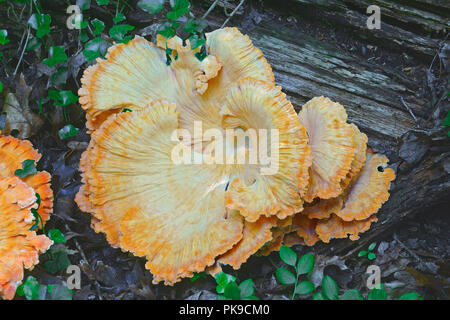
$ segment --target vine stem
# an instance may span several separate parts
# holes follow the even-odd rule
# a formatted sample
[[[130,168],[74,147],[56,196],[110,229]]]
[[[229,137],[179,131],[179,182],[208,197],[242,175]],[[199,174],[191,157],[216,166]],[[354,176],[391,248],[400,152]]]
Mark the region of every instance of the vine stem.
[[[296,289],[298,284],[299,277],[299,273],[297,268],[295,265],[294,269],[295,267],[296,275],[296,280],[293,293],[291,299],[291,300],[295,300],[294,299],[296,293]]]

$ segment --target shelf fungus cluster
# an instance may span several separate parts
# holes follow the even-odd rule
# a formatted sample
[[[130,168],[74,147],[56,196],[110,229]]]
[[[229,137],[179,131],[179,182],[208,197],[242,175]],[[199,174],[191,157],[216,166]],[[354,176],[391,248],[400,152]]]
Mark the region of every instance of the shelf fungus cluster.
[[[83,185],[75,198],[81,210],[92,214],[92,228],[105,234],[110,244],[147,259],[146,267],[154,274],[154,283],[162,282],[171,285],[204,269],[214,275],[225,263],[237,269],[253,254],[267,254],[285,244],[305,243],[309,246],[320,240],[350,236],[354,240],[376,220],[375,213],[388,197],[388,187],[394,176],[393,171],[386,167],[387,159],[366,149],[367,138],[354,124],[348,124],[344,107],[323,97],[315,98],[306,104],[298,115],[274,81],[272,70],[259,49],[254,48],[249,38],[234,28],[225,28],[206,34],[206,57],[179,38],[165,39],[159,36],[156,45],[138,36],[126,44],[119,44],[110,48],[105,60],[100,59],[85,71],[79,92],[81,105],[86,110],[87,126],[91,134],[91,141],[80,162]]]
[[[43,253],[49,249],[53,242],[44,235],[38,235],[34,229],[37,225],[37,216],[32,211],[37,212],[42,221],[40,226],[49,220],[53,207],[53,193],[50,187],[50,175],[46,172],[37,172],[22,178],[15,175],[16,170],[21,170],[23,162],[27,160],[33,160],[37,162],[41,156],[33,147],[29,141],[17,139],[9,136],[0,136],[0,258],[0,296],[4,299],[13,299],[18,285],[23,281],[24,269],[32,269],[39,261],[39,254]]]

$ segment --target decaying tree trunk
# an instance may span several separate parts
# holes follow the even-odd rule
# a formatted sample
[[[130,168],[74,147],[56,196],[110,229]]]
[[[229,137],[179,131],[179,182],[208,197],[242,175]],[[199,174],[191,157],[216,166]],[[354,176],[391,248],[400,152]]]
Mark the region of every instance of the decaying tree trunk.
[[[277,84],[281,86],[297,110],[312,97],[323,95],[341,103],[346,107],[350,120],[369,136],[369,146],[377,152],[387,154],[390,159],[390,164],[396,171],[397,178],[391,186],[391,197],[378,214],[379,220],[370,231],[363,235],[358,245],[363,245],[392,226],[398,226],[405,216],[417,213],[426,214],[429,209],[450,201],[450,140],[442,130],[434,129],[429,117],[437,107],[445,108],[445,101],[439,97],[417,98],[418,84],[407,75],[383,65],[346,52],[333,44],[318,40],[295,28],[279,22],[293,15],[300,25],[303,18],[334,28],[341,27],[357,38],[363,38],[366,45],[377,46],[383,50],[404,53],[416,57],[423,66],[428,66],[441,48],[446,34],[450,29],[450,5],[449,1],[431,0],[403,1],[314,0],[291,0],[282,10],[275,1],[265,1],[263,5],[273,11],[273,16],[262,13],[262,19],[253,14],[259,9],[251,4],[246,6],[246,13],[232,21],[250,36],[255,46],[260,47],[273,69]],[[366,9],[371,3],[381,7],[382,30],[368,30],[366,24],[367,18]],[[354,244],[350,240],[333,241],[331,248],[337,255],[346,252]],[[214,27],[220,27],[225,17],[217,13],[207,18]],[[319,246],[318,250],[330,250],[330,246],[324,247]],[[213,1],[204,1],[205,7]]]

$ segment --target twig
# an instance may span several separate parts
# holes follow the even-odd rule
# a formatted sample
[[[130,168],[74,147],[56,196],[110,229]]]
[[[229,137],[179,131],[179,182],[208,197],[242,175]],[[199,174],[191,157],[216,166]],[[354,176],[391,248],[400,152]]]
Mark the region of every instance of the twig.
[[[25,51],[29,40],[30,34],[30,29],[28,28],[27,34],[27,38],[26,38],[24,46],[20,57],[15,69],[13,73],[13,76],[15,76],[20,65],[22,61],[24,54]]]
[[[399,240],[396,234],[394,232],[393,238],[395,241],[413,257],[417,260],[417,261],[422,262],[422,261],[415,253]]]
[[[246,0],[241,0],[239,4],[236,7],[225,21],[220,28],[226,27],[225,26],[234,15],[239,9],[243,4],[245,1]]]
[[[418,127],[420,127],[419,124],[418,120],[411,109],[408,105],[403,98],[404,97],[400,97],[400,99],[402,103],[408,111],[416,123]]]
[[[212,4],[208,9],[206,12],[202,17],[202,19],[205,19],[211,12],[215,7],[218,4],[219,0],[215,0]]]

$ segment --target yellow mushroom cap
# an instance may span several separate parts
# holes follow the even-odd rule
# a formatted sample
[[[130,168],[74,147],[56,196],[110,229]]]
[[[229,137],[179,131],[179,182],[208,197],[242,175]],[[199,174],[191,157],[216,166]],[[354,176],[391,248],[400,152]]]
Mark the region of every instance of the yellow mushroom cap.
[[[30,269],[39,262],[39,255],[49,249],[53,242],[44,235],[36,235],[36,232],[29,230],[34,223],[34,217],[30,209],[37,207],[36,201],[35,190],[15,176],[8,178],[0,178],[0,258],[0,295],[5,299],[12,299],[18,286],[23,279],[23,268]]]
[[[310,170],[310,182],[308,190],[305,197],[306,201],[310,202],[317,197],[324,199],[336,197],[343,192],[340,184],[342,179],[345,177],[350,169],[355,152],[355,148],[353,142],[353,131],[350,125],[346,123],[347,119],[347,115],[343,106],[328,99],[323,97],[315,97],[306,103],[302,108],[298,116],[301,123],[306,129],[309,139],[309,143],[313,161]]]
[[[318,236],[323,242],[328,243],[330,239],[335,238],[346,238],[348,235],[351,240],[359,240],[359,233],[367,231],[370,227],[371,223],[377,221],[376,215],[373,215],[366,219],[357,221],[345,221],[333,214],[329,219],[317,221],[316,232]]]
[[[4,178],[14,176],[15,171],[18,169],[22,169],[22,163],[26,160],[33,160],[37,163],[42,156],[35,150],[30,142],[26,140],[22,140],[9,136],[4,136],[0,135],[0,178]],[[41,205],[37,211],[44,223],[48,221],[53,210],[53,192],[50,186],[51,184],[51,175],[44,171],[26,177],[22,180],[28,185],[34,189],[41,197]]]
[[[390,168],[386,168],[388,160],[384,155],[375,154],[368,150],[367,157],[364,165],[358,176],[348,188],[344,202],[343,208],[336,213],[337,216],[346,221],[359,220],[363,220],[368,218],[378,211],[382,204],[388,200],[389,196],[389,188],[390,184],[395,178],[395,172]]]

